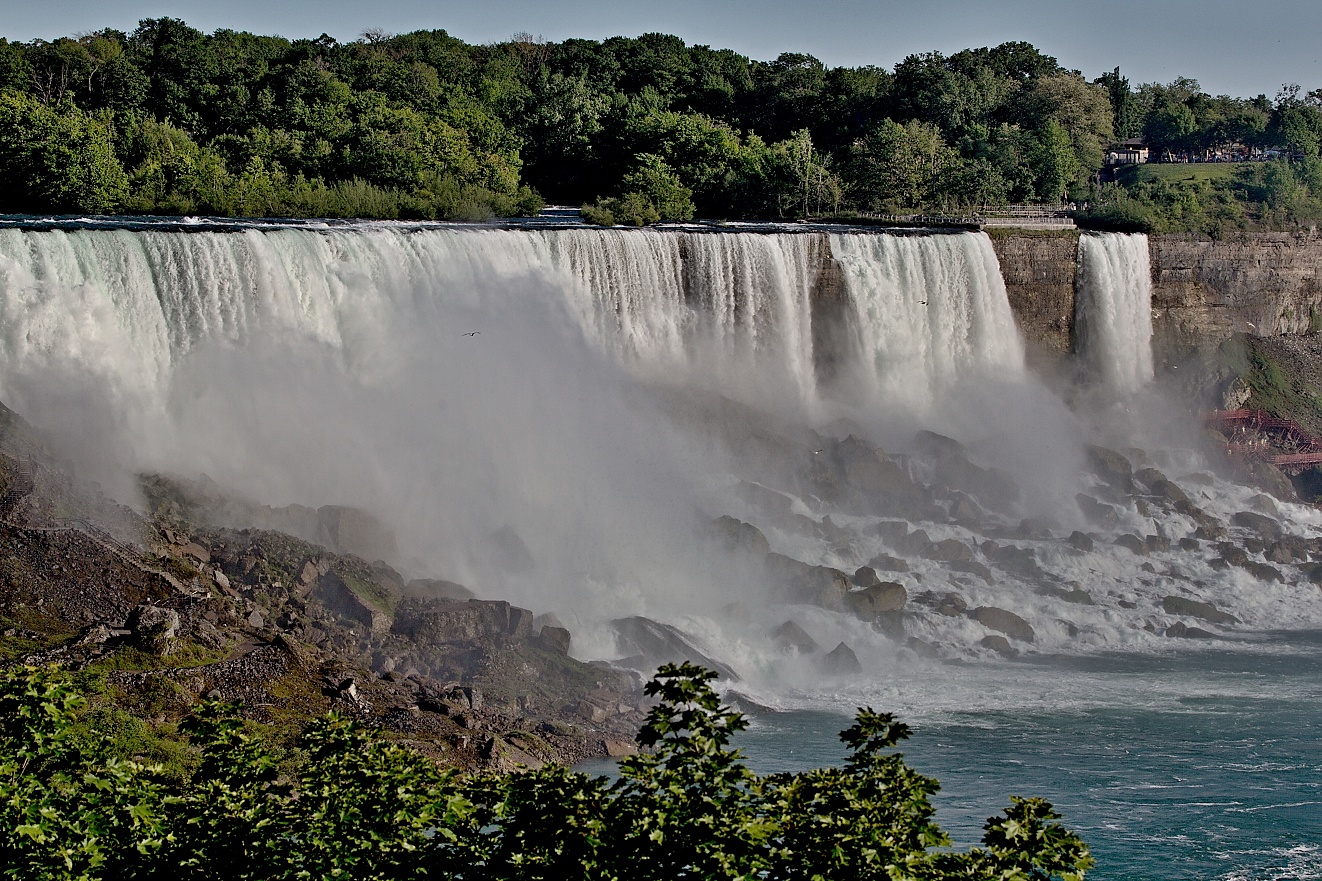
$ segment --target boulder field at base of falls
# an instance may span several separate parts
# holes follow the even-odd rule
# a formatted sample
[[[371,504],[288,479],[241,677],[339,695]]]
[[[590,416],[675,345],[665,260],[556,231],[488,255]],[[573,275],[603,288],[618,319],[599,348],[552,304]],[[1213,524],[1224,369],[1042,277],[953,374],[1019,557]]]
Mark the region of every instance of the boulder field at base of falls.
[[[661,663],[695,661],[748,690],[792,690],[834,675],[840,688],[952,666],[1109,651],[1170,651],[1173,639],[1240,640],[1273,628],[1317,626],[1322,564],[1317,513],[1298,504],[1280,468],[1226,455],[1232,440],[1203,425],[1200,396],[1164,397],[1179,358],[1232,341],[1210,387],[1252,408],[1255,385],[1230,373],[1264,354],[1231,326],[1246,321],[1299,331],[1317,304],[1303,261],[1291,260],[1285,301],[1237,289],[1236,266],[1262,281],[1273,242],[1211,243],[1072,233],[1025,242],[978,233],[865,234],[857,230],[539,229],[377,225],[311,229],[241,225],[231,232],[64,228],[7,229],[0,242],[8,346],[0,347],[2,389],[59,436],[62,459],[10,413],[3,418],[0,597],[12,658],[104,671],[129,707],[173,725],[201,694],[243,701],[252,720],[285,726],[333,707],[470,768],[618,753],[647,710],[638,684]],[[118,506],[73,475],[93,475],[146,514]],[[1042,374],[1040,345],[1072,353]]]

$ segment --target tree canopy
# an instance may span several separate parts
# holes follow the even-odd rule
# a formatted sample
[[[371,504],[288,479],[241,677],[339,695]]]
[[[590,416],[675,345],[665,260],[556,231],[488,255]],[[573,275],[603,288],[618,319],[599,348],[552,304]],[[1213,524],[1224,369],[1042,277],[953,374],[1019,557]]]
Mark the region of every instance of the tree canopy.
[[[767,218],[857,210],[966,207],[989,203],[1087,197],[1112,139],[1143,136],[1162,155],[1212,151],[1231,144],[1316,159],[1322,139],[1322,92],[1285,91],[1275,100],[1206,95],[1192,78],[1131,86],[1118,68],[1091,81],[1023,41],[957,52],[912,54],[892,67],[830,67],[809,54],[788,52],[766,62],[662,34],[549,43],[522,33],[500,43],[473,46],[438,29],[399,35],[371,32],[352,42],[263,36],[223,29],[208,35],[175,18],[144,19],[131,33],[109,30],[51,41],[0,42],[0,112],[10,124],[0,145],[0,169],[20,185],[0,195],[0,211],[32,211],[477,217],[533,211],[545,200],[571,204],[592,203],[630,219]]]

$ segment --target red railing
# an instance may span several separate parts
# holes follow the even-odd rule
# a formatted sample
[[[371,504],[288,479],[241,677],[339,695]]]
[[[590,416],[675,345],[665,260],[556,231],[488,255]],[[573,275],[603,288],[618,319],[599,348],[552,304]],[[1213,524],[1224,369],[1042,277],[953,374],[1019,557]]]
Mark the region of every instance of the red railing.
[[[1227,453],[1254,456],[1279,467],[1300,468],[1322,463],[1322,438],[1313,435],[1295,421],[1274,416],[1262,410],[1241,409],[1237,410],[1213,411],[1204,418],[1205,424],[1230,434],[1230,442],[1227,446]],[[1267,436],[1260,443],[1250,444],[1236,441],[1249,433]]]

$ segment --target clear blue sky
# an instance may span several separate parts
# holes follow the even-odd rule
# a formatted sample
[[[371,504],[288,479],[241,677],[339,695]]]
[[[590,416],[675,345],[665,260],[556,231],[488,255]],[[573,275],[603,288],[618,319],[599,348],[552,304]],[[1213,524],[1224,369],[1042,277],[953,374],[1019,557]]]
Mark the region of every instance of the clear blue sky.
[[[1194,77],[1212,94],[1274,95],[1283,82],[1298,82],[1307,90],[1322,86],[1322,0],[927,0],[520,0],[65,0],[0,0],[0,36],[21,40],[56,37],[110,26],[130,31],[140,18],[172,15],[206,31],[225,28],[296,37],[326,33],[346,41],[373,27],[396,33],[438,27],[470,42],[490,42],[524,31],[555,41],[569,37],[599,38],[659,31],[677,34],[690,42],[730,48],[755,58],[769,59],[784,51],[808,51],[831,65],[873,64],[890,67],[910,53],[932,50],[947,52],[1023,39],[1091,78],[1119,65],[1132,82],[1168,81],[1179,75]]]

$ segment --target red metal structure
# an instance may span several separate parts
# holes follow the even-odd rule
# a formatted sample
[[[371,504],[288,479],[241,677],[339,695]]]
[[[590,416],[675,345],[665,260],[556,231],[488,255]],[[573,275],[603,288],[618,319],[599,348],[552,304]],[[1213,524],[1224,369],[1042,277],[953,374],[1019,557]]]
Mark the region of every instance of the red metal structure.
[[[1279,418],[1260,410],[1236,410],[1214,411],[1205,417],[1205,424],[1226,434],[1229,440],[1227,452],[1253,456],[1288,470],[1299,470],[1322,463],[1322,439],[1311,434],[1293,420]]]

